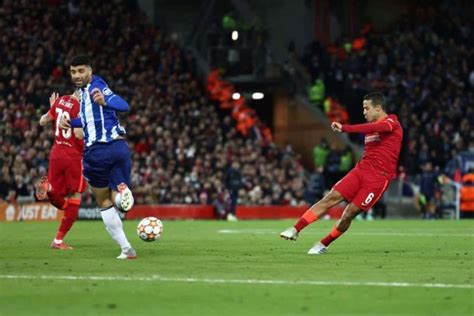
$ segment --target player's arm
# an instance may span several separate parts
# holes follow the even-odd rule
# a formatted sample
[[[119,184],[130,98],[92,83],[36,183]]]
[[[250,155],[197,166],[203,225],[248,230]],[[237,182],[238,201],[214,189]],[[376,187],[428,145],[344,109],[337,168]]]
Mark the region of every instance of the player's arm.
[[[91,89],[91,94],[93,98],[94,102],[98,103],[100,105],[105,107],[105,106],[120,112],[129,112],[129,106],[127,102],[122,98],[111,91],[105,83],[101,81],[96,83],[95,87]]]
[[[79,117],[69,120],[63,116],[59,121],[59,128],[63,129],[76,128],[82,128],[82,122],[80,117]]]
[[[365,134],[372,133],[385,133],[393,131],[394,127],[388,120],[384,120],[379,122],[360,124],[350,125],[343,125],[337,122],[333,122],[331,125],[332,131],[351,133],[361,133]]]
[[[54,117],[52,117],[51,113],[50,115],[50,111],[46,112],[48,113],[42,115],[39,122],[40,126],[44,126],[54,121]]]

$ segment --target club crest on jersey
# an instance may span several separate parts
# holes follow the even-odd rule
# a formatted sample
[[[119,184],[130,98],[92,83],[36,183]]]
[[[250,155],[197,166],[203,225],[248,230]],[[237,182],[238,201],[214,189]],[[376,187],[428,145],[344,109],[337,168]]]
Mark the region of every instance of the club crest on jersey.
[[[102,91],[105,96],[108,96],[113,94],[113,92],[107,87],[105,87]]]
[[[365,137],[365,144],[373,142],[380,142],[380,137],[378,133],[373,133],[375,134],[367,135]]]

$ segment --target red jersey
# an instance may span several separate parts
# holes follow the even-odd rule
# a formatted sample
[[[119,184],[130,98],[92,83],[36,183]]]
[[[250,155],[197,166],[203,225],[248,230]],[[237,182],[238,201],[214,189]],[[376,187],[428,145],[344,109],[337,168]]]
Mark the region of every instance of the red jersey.
[[[365,133],[365,147],[363,155],[357,166],[362,169],[374,171],[385,175],[390,179],[395,178],[403,134],[403,130],[396,115],[391,114],[379,121],[371,123],[354,125],[342,125],[342,131],[345,132]]]
[[[75,136],[72,128],[64,130],[58,127],[61,117],[65,117],[69,120],[78,117],[80,110],[80,105],[77,99],[74,98],[70,95],[65,95],[58,98],[50,109],[48,115],[55,120],[55,136],[54,143],[51,155],[61,155],[76,156],[82,157],[84,149],[84,141]]]

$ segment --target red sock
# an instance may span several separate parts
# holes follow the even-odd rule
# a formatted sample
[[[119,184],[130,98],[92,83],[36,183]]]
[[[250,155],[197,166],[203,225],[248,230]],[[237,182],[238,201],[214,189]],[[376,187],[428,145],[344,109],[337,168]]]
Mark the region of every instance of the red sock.
[[[72,226],[76,220],[78,215],[78,212],[80,204],[80,199],[69,199],[64,209],[64,214],[61,220],[61,222],[57,233],[55,239],[59,240],[63,240],[65,236]]]
[[[52,190],[47,193],[49,199],[51,204],[57,208],[57,209],[64,210],[64,209],[66,205],[66,201],[64,197],[52,189]]]
[[[299,232],[305,227],[318,219],[318,216],[313,213],[312,211],[308,210],[302,216],[294,226],[298,233]]]
[[[321,243],[327,247],[331,243],[336,239],[342,235],[343,233],[336,229],[336,227],[333,227],[332,231],[324,238],[321,241]]]

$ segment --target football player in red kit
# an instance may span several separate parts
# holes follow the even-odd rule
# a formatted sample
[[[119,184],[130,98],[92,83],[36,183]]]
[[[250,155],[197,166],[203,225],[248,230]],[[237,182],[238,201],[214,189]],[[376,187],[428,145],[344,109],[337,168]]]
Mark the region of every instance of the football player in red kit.
[[[80,109],[79,101],[75,95],[66,95],[59,97],[58,93],[53,93],[50,98],[51,109],[40,118],[40,125],[43,126],[54,121],[55,125],[55,135],[54,144],[50,154],[48,176],[43,176],[36,185],[36,196],[38,200],[45,200],[47,197],[53,205],[57,208],[64,211],[58,231],[51,245],[51,248],[65,250],[73,248],[63,242],[65,236],[72,226],[77,218],[79,208],[81,199],[81,193],[86,189],[86,182],[83,177],[82,172],[82,157],[84,149],[84,143],[81,129],[61,129],[58,125],[62,117],[69,119],[78,117]]]
[[[390,181],[395,177],[403,135],[403,130],[396,116],[385,112],[384,96],[376,91],[363,97],[363,114],[368,123],[355,125],[343,125],[337,122],[331,124],[332,130],[336,132],[357,133],[365,133],[365,147],[363,156],[356,166],[344,177],[334,185],[329,193],[307,210],[294,226],[282,232],[279,236],[288,240],[296,240],[300,231],[309,224],[317,220],[327,213],[328,209],[344,200],[348,202],[341,217],[328,235],[318,242],[307,253],[312,255],[325,253],[328,246],[348,229],[352,221],[360,212],[369,210],[380,198],[387,188]]]

